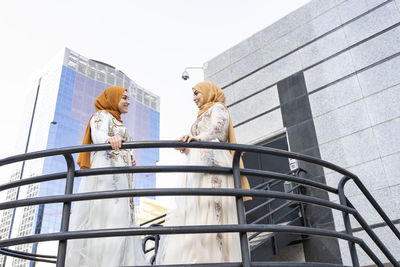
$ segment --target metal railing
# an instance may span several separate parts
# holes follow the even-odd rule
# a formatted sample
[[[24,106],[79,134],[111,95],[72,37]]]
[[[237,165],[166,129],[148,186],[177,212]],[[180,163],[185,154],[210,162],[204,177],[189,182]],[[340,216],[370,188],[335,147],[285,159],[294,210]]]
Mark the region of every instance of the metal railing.
[[[303,203],[298,203],[290,201],[287,201],[275,208],[272,208],[272,204],[278,200],[276,199],[269,199],[249,209],[245,212],[247,216],[256,212],[263,208],[268,207],[265,213],[261,212],[256,219],[249,223],[249,218],[247,218],[247,223],[254,224],[259,224],[266,220],[270,224],[278,224],[282,222],[296,223],[300,220],[303,226],[307,225]],[[143,238],[142,249],[145,254],[152,252],[153,254],[150,258],[150,264],[154,265],[157,254],[160,239],[160,235],[148,235]],[[248,239],[250,246],[250,252],[253,252],[269,241],[269,238],[263,238],[254,242],[257,236],[261,235],[262,231],[255,233],[248,233]],[[271,179],[270,181],[264,182],[253,187],[254,190],[270,190],[277,186],[283,186],[287,181]],[[166,213],[151,219],[140,224],[140,226],[157,227],[162,227],[165,221],[167,215]],[[301,185],[297,185],[289,182],[292,186],[284,192],[300,194]],[[300,168],[298,168],[286,174],[299,177],[300,173],[307,173],[306,171]],[[278,245],[275,238],[271,238],[271,242],[273,243],[274,251],[278,250]],[[274,216],[278,214],[284,210],[284,214],[277,217]]]
[[[278,200],[274,198],[273,199],[269,199],[258,205],[246,211],[246,216],[253,214],[263,208],[267,207],[266,212],[264,213],[259,212],[259,216],[252,221],[247,223],[254,224],[261,224],[264,222],[270,224],[277,224],[286,223],[289,225],[298,225],[307,226],[307,222],[305,218],[305,208],[303,203],[301,202],[286,201],[276,207],[272,206]],[[261,231],[256,233],[248,234],[248,239],[250,244],[253,243],[250,249],[251,253],[261,248],[271,239],[273,249],[276,255],[280,247],[274,235],[270,234],[261,238],[258,236],[263,235]],[[271,179],[252,188],[252,189],[265,190],[271,190],[276,186],[280,186],[284,187],[285,184],[289,184],[291,188],[283,188],[285,193],[302,194],[301,191],[302,186],[291,182],[280,180]],[[287,174],[298,178],[301,172],[307,173],[304,169],[298,168]]]
[[[379,266],[384,266],[380,259],[376,256],[363,240],[352,235],[349,216],[352,215],[394,266],[400,266],[395,258],[359,213],[351,204],[346,197],[343,188],[348,180],[353,180],[360,190],[367,198],[399,240],[400,236],[399,232],[356,175],[331,163],[305,155],[266,147],[238,144],[206,142],[192,142],[188,144],[176,141],[143,141],[141,142],[127,142],[122,145],[122,149],[165,148],[173,148],[177,147],[230,150],[235,152],[233,159],[232,167],[198,166],[137,166],[75,170],[75,165],[72,154],[81,152],[107,150],[111,149],[110,144],[100,144],[53,149],[29,153],[10,157],[0,160],[0,166],[33,159],[62,155],[66,159],[67,171],[27,178],[5,184],[0,186],[0,191],[31,184],[62,179],[66,179],[65,194],[61,195],[38,197],[26,199],[21,199],[0,203],[0,210],[11,209],[28,206],[55,203],[63,203],[63,208],[60,232],[45,234],[37,234],[0,240],[1,254],[37,261],[55,262],[51,256],[23,253],[7,249],[7,247],[23,244],[47,241],[59,241],[58,252],[56,259],[56,266],[64,266],[67,241],[73,239],[108,237],[116,236],[139,235],[238,232],[240,236],[242,262],[238,263],[199,264],[195,266],[343,266],[335,264],[325,263],[251,262],[247,232],[282,232],[316,236],[337,238],[348,241],[350,249],[353,266],[359,266],[355,245],[356,244]],[[177,196],[184,195],[235,196],[236,200],[238,219],[238,225],[169,226],[165,227],[144,227],[74,231],[68,231],[71,202],[76,201],[129,197],[158,196]],[[189,172],[227,174],[233,175],[235,188],[231,189],[200,188],[132,189],[83,193],[72,193],[74,178],[95,175],[123,173],[145,173],[143,172],[157,173],[170,172],[185,173]],[[324,207],[341,211],[345,222],[346,233],[316,228],[285,225],[261,224],[247,224],[243,200],[244,196],[262,197],[272,199],[280,199]],[[299,160],[319,165],[337,172],[344,176],[337,189],[322,183],[291,175],[255,169],[239,168],[240,155],[244,152],[262,153]],[[241,188],[240,175],[267,177],[279,180],[292,182],[302,186],[315,188],[339,195],[340,204],[334,203],[327,200],[309,196],[289,193],[254,189],[246,190]]]

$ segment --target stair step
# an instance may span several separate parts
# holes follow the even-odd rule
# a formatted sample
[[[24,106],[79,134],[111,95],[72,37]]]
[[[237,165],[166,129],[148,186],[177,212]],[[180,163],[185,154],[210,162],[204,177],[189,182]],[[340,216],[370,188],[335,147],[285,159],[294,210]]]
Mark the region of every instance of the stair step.
[[[249,241],[250,248],[251,247],[256,246],[258,244],[262,241],[269,237],[269,236],[274,233],[270,232],[263,232],[261,233],[260,233],[255,237]],[[291,223],[291,221],[286,221],[288,222],[283,222],[276,225],[287,225]],[[249,234],[247,235],[250,236],[254,234],[256,234],[256,232],[247,233]]]

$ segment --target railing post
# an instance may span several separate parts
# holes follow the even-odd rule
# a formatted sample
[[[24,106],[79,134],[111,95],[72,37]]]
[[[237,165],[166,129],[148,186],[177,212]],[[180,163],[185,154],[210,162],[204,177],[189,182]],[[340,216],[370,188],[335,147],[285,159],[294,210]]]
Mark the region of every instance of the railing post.
[[[241,250],[243,267],[250,267],[250,253],[248,241],[247,232],[240,233]],[[235,151],[233,159],[233,167],[232,165],[233,170],[234,186],[237,189],[241,189],[240,166],[240,160],[241,152]],[[236,197],[237,212],[238,218],[238,225],[246,224],[246,218],[244,205],[242,197]]]
[[[67,164],[67,174],[65,190],[66,195],[73,193],[73,187],[75,172],[75,164],[73,158],[71,154],[65,154],[64,156],[66,160]],[[69,227],[70,214],[71,210],[71,202],[64,202],[62,215],[61,222],[60,232],[67,232]],[[60,240],[59,242],[56,267],[64,267],[65,263],[67,244],[67,240]]]
[[[338,185],[338,192],[340,203],[343,205],[348,206],[348,204],[346,198],[344,194],[344,187],[345,183],[350,179],[346,176],[344,176],[340,181]],[[356,267],[360,267],[359,263],[356,248],[354,242],[348,241],[349,248],[351,256],[353,266]],[[349,214],[346,212],[342,211],[343,218],[346,231],[347,234],[352,235],[353,235],[350,221]]]
[[[366,198],[368,199],[371,204],[382,218],[387,224],[388,226],[393,232],[397,237],[399,240],[400,238],[400,232],[396,227],[391,221],[390,219],[383,210],[370,193],[358,177],[352,177],[353,182],[354,182],[363,193]]]
[[[308,227],[308,226],[305,213],[304,203],[300,202],[300,212],[302,217],[303,225],[304,227]],[[307,171],[303,169],[299,168],[298,168],[294,174],[295,177],[301,177],[300,174],[301,172],[305,172],[303,173],[307,174]],[[297,189],[296,190],[299,195],[303,194],[302,191],[303,186],[301,186]]]

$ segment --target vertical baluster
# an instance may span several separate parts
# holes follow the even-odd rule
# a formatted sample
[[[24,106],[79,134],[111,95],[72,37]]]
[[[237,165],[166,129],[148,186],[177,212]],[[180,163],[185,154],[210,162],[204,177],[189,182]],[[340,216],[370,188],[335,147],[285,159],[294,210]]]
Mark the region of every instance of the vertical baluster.
[[[64,156],[66,160],[67,164],[67,175],[65,189],[65,195],[72,194],[73,192],[73,187],[75,172],[75,166],[73,158],[71,154],[65,154]],[[67,232],[69,227],[70,214],[71,208],[71,202],[64,202],[63,207],[61,222],[60,232]],[[59,242],[56,267],[65,267],[65,261],[67,244],[67,240],[60,240]]]
[[[240,233],[240,238],[242,258],[242,262],[244,267],[250,267],[250,253],[247,235],[247,232],[242,232],[244,233]],[[237,151],[236,151],[233,158],[233,171],[234,185],[236,189],[241,189],[240,166],[239,164],[240,160],[241,152]],[[238,223],[239,225],[246,224],[246,218],[243,200],[242,197],[236,197],[237,211],[238,219]]]
[[[344,186],[345,182],[350,178],[346,177],[343,177],[339,183],[338,188],[338,193],[340,201],[342,205],[348,206],[345,195],[344,194]],[[356,267],[360,267],[359,263],[356,249],[355,244],[354,242],[348,241],[349,248],[351,256],[353,266]],[[350,221],[349,214],[346,212],[342,211],[343,218],[346,231],[347,234],[352,235],[353,235]]]

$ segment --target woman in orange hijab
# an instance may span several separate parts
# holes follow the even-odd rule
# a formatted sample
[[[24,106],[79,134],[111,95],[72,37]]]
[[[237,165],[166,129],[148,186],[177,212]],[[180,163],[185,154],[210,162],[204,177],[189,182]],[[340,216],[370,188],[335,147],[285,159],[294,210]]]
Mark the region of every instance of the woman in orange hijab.
[[[241,255],[239,233],[213,233],[211,234],[179,235],[162,236],[160,245],[157,255],[157,264],[163,264],[220,263],[225,262],[241,262]],[[204,80],[193,87],[193,100],[199,109],[196,121],[192,125],[190,133],[179,139],[184,142],[196,141],[227,142],[234,143],[236,142],[231,120],[225,104],[225,94],[216,84]],[[183,225],[204,225],[237,224],[237,216],[235,198],[218,196],[191,196],[177,198],[176,209],[169,214],[166,224],[178,226]],[[225,150],[197,149],[179,149],[187,155],[187,165],[198,165],[232,167],[232,156],[230,152]],[[233,175],[228,175],[193,173],[188,173],[183,177],[181,186],[187,188],[234,188]],[[246,177],[242,177],[242,188],[250,188]]]
[[[83,144],[111,143],[113,150],[94,152],[92,160],[89,152],[79,154],[78,163],[81,169],[124,166],[130,166],[135,163],[129,150],[120,150],[122,142],[131,140],[126,128],[122,123],[121,114],[127,113],[130,102],[126,89],[118,86],[107,87],[95,102],[96,113],[92,115],[86,129]],[[129,236],[125,237],[102,238],[73,240],[68,241],[66,265],[70,267],[83,266],[108,266],[143,265],[147,264],[142,250],[140,237]],[[133,198],[114,199],[83,201],[76,202],[72,211],[70,223],[70,230],[76,231],[98,229],[135,227],[135,214]],[[80,183],[78,192],[87,192],[129,189],[133,188],[132,174],[112,174],[88,177],[84,177]]]

